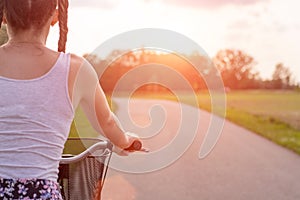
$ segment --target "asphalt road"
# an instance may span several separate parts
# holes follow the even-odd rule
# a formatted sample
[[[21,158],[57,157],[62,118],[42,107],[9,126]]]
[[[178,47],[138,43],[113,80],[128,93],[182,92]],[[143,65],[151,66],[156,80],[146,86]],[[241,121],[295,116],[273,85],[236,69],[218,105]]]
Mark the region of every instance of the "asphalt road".
[[[243,128],[226,121],[220,138],[210,154],[203,159],[199,159],[199,151],[204,137],[210,125],[211,114],[191,108],[187,109],[194,109],[195,113],[199,113],[199,128],[195,129],[197,134],[192,144],[179,159],[169,165],[147,173],[142,173],[144,167],[146,168],[159,160],[167,160],[174,155],[162,153],[161,157],[152,157],[151,153],[147,154],[141,153],[124,158],[114,156],[103,191],[103,200],[151,200],[155,199],[162,200],[257,200],[295,200],[300,199],[300,156],[273,143]],[[144,137],[141,127],[154,123],[159,123],[144,132],[153,130],[157,133],[144,141],[145,146],[149,147],[151,151],[157,154],[176,136],[172,135],[181,126],[180,122],[184,121],[184,125],[190,121],[192,128],[196,120],[182,120],[181,108],[174,102],[150,100],[132,100],[129,105],[130,110],[127,110],[127,102],[121,99],[117,99],[118,110],[117,115],[124,124],[125,128],[135,132]],[[115,160],[124,159],[135,165],[134,159],[144,159],[137,169],[138,174],[121,172],[132,168],[118,164]],[[164,107],[165,121],[161,129],[155,130],[162,119],[155,120],[163,115],[159,110],[152,111],[153,117],[151,122],[148,113],[152,105],[160,105]],[[126,115],[128,111],[135,124],[127,126]]]

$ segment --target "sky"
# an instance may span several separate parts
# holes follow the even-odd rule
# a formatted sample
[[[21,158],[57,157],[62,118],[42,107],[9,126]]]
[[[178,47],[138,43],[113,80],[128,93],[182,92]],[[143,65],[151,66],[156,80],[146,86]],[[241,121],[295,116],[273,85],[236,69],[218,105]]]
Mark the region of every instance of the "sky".
[[[100,45],[114,36],[131,30],[143,28],[159,28],[166,29],[177,32],[184,35],[192,40],[202,47],[210,57],[215,56],[218,51],[222,49],[239,49],[252,56],[256,62],[255,68],[261,75],[265,79],[271,78],[273,72],[276,64],[281,63],[290,68],[296,81],[300,83],[300,14],[299,10],[300,6],[300,1],[294,0],[182,0],[70,0],[69,17],[69,33],[68,38],[67,51],[81,55],[92,52]],[[58,32],[58,28],[56,25],[50,32],[48,44],[50,48],[57,48]]]

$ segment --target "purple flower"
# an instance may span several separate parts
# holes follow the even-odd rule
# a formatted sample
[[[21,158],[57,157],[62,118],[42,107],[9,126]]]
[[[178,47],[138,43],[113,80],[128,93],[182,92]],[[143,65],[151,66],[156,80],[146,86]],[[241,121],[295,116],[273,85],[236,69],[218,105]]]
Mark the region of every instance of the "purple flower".
[[[28,194],[27,193],[28,188],[24,188],[26,187],[23,185],[18,185],[19,188],[18,193],[24,195]]]
[[[4,197],[5,191],[3,190],[5,189],[1,187],[0,190],[0,197]]]

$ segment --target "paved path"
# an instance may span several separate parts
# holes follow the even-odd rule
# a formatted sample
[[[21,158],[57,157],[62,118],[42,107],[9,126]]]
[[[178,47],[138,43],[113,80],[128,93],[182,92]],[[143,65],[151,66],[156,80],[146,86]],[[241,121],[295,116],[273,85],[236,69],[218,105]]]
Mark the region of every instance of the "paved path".
[[[276,145],[265,139],[238,126],[226,121],[222,134],[217,144],[211,153],[205,159],[199,159],[199,150],[205,134],[208,128],[211,115],[201,110],[200,127],[197,136],[190,148],[186,151],[182,157],[170,166],[151,173],[139,174],[130,174],[110,169],[103,191],[103,200],[152,200],[156,199],[161,200],[295,200],[300,199],[300,156],[281,147]],[[164,145],[160,141],[165,142],[170,139],[170,132],[178,128],[178,119],[180,116],[177,103],[164,101],[142,100],[134,100],[130,106],[130,114],[137,124],[144,126],[150,123],[147,109],[154,104],[158,104],[163,105],[167,115],[168,121],[158,135],[146,141],[145,144],[155,151]],[[117,99],[116,103],[118,104],[118,114],[122,122],[122,115],[127,112],[124,100]],[[130,130],[134,131],[134,127],[128,127]],[[145,157],[145,163],[147,163],[147,154]],[[138,132],[141,129],[136,128]]]

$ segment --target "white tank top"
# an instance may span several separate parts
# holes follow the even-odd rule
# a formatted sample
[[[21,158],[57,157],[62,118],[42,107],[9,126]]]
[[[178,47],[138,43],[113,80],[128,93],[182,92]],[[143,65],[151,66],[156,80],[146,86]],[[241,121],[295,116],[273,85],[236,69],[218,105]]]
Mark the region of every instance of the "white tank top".
[[[27,80],[19,80],[2,77],[0,75],[0,178],[9,178],[13,179],[28,178],[34,178],[47,179],[56,181],[58,176],[58,167],[65,141],[67,139],[74,112],[68,93],[68,78],[70,63],[70,54],[60,53],[55,65],[44,75],[38,78]]]

